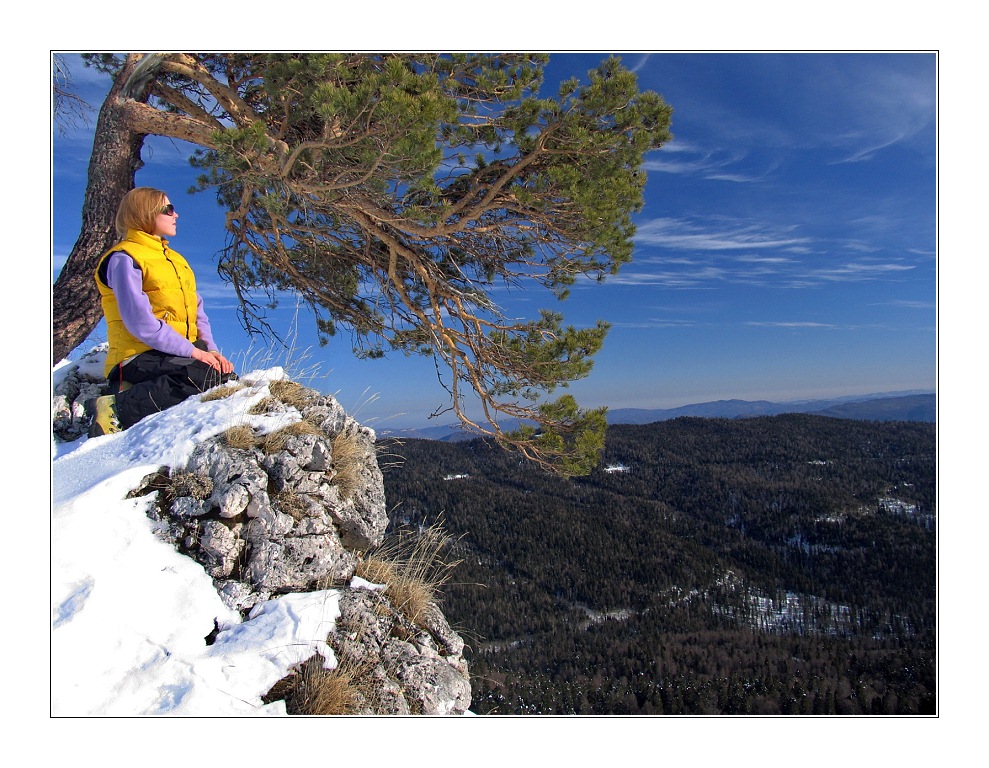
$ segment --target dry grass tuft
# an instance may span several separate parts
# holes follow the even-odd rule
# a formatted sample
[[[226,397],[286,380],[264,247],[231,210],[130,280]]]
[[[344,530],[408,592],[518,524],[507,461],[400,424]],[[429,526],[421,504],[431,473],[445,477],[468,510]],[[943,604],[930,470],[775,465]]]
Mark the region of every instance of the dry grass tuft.
[[[337,666],[332,670],[324,668],[322,657],[317,654],[302,664],[296,671],[280,681],[262,698],[268,702],[284,698],[289,715],[354,715],[365,706],[374,706],[377,698],[370,675],[373,665],[362,666],[346,657],[338,662]]]
[[[343,499],[352,498],[361,485],[361,472],[364,465],[370,459],[366,454],[362,441],[356,433],[341,432],[332,441],[332,460],[334,472],[333,483],[338,489]]]
[[[224,440],[229,447],[237,449],[250,450],[258,446],[258,438],[253,429],[247,425],[238,425],[232,427],[223,434]]]
[[[375,444],[375,449],[377,457],[377,463],[382,470],[397,468],[401,468],[405,463],[405,458],[401,451],[404,446],[404,441],[400,438],[388,438],[379,440]]]
[[[368,553],[358,564],[356,575],[373,583],[385,585],[384,594],[395,608],[414,624],[418,624],[419,620],[430,604],[439,602],[439,590],[449,579],[450,573],[461,561],[447,559],[446,553],[452,541],[438,523],[419,532],[401,532],[380,547]]]
[[[212,478],[203,472],[192,473],[183,471],[172,472],[170,480],[172,493],[176,496],[186,496],[201,500],[207,499],[211,495],[214,486]]]
[[[283,450],[290,437],[308,434],[323,435],[322,431],[317,427],[306,421],[300,420],[276,431],[265,434],[260,439],[260,447],[266,455]]]
[[[313,397],[311,391],[294,381],[285,379],[270,382],[269,389],[273,397],[286,404],[294,407],[301,411],[307,405],[312,401]]]
[[[289,488],[280,492],[274,496],[273,500],[281,511],[290,516],[297,522],[302,520],[305,516],[306,506],[301,496]]]
[[[321,668],[307,676],[306,683],[300,692],[302,695],[297,705],[302,712],[309,715],[346,715],[355,713],[358,700],[353,678],[347,671],[338,669],[330,670]]]
[[[245,384],[239,382],[218,386],[203,393],[200,401],[207,402],[222,399],[232,396],[236,392],[245,388]]]
[[[367,676],[345,659],[332,670],[325,669],[322,665],[322,659],[314,657],[304,665],[298,685],[292,696],[293,709],[299,714],[316,715],[342,715],[355,714],[363,698],[362,690],[367,687],[361,680]]]
[[[270,397],[264,397],[253,405],[248,411],[249,414],[254,415],[264,415],[277,410],[278,401],[274,398]]]

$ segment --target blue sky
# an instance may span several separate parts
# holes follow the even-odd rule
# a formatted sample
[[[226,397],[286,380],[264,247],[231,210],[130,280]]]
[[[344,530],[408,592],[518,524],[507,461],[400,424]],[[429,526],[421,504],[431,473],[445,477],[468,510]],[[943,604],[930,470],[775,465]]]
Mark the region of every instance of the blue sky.
[[[937,381],[937,175],[938,59],[932,53],[621,54],[625,65],[637,72],[641,88],[659,92],[673,108],[672,143],[647,156],[646,206],[639,215],[634,260],[603,284],[579,285],[562,305],[536,291],[495,294],[510,314],[534,314],[543,306],[563,311],[569,323],[585,326],[603,318],[614,326],[590,376],[569,389],[584,406],[667,407],[728,398],[786,400],[935,388]],[[194,172],[187,164],[188,147],[160,139],[149,141],[137,183],[166,189],[180,214],[174,245],[194,266],[218,342],[241,369],[260,361],[294,367],[314,386],[335,394],[358,418],[380,428],[426,425],[428,415],[448,402],[430,360],[397,358],[363,362],[353,359],[349,334],[341,333],[320,349],[308,319],[286,303],[274,314],[275,326],[294,339],[294,350],[262,349],[239,329],[232,292],[217,278],[215,254],[224,244],[223,215],[209,194],[188,195]],[[77,238],[93,122],[52,138],[52,256],[54,277]],[[545,75],[548,89],[573,75],[584,77],[606,53],[554,54]],[[109,82],[75,63],[70,70],[82,96],[98,109]]]

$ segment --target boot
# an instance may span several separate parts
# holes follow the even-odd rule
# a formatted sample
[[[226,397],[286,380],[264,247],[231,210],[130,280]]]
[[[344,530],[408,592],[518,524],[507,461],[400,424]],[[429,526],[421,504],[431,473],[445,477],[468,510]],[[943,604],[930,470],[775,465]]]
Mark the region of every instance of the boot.
[[[85,411],[92,419],[88,434],[90,438],[120,432],[121,428],[115,405],[115,396],[109,395],[88,400],[85,405]]]

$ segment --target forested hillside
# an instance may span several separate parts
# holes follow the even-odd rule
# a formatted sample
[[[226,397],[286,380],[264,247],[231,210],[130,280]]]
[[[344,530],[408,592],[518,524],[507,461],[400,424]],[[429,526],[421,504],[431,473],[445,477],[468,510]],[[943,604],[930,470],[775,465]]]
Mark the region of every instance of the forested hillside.
[[[867,714],[935,713],[936,709],[936,427],[928,423],[851,421],[803,414],[738,420],[685,418],[651,424],[610,426],[603,464],[587,478],[568,480],[550,476],[482,440],[454,443],[414,440],[381,449],[404,458],[384,470],[393,526],[441,523],[456,542],[452,555],[462,560],[444,591],[443,611],[469,642],[475,713],[484,714],[742,714],[746,713]]]

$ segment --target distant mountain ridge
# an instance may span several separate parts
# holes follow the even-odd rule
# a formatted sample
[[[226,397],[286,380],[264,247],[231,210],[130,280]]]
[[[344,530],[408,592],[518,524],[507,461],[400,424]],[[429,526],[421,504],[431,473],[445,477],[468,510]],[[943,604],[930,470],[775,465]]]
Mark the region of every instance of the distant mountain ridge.
[[[609,423],[643,424],[686,416],[713,418],[735,418],[778,415],[785,413],[805,413],[866,420],[887,421],[894,420],[936,422],[936,394],[928,392],[910,392],[906,393],[882,393],[873,395],[790,402],[748,401],[735,399],[693,404],[671,409],[609,409]]]
[[[733,399],[691,404],[669,409],[644,409],[630,408],[608,409],[608,424],[644,424],[684,417],[719,418],[744,418],[792,413],[814,414],[838,418],[879,421],[903,421],[936,422],[937,406],[935,392],[915,391],[880,393],[801,401],[780,402]],[[471,439],[478,435],[463,431],[456,425],[377,431],[380,438],[396,437],[427,439],[448,442]]]

